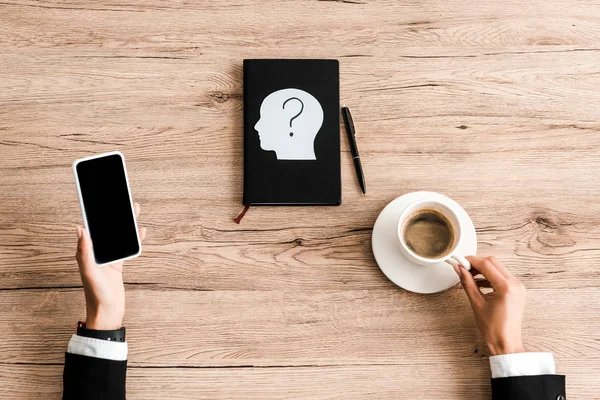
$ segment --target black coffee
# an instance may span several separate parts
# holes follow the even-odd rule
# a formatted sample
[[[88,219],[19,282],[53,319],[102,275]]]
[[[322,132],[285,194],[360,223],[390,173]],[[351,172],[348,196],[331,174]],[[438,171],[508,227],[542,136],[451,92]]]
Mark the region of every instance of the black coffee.
[[[433,209],[421,209],[413,214],[408,220],[405,225],[404,232],[404,239],[408,247],[416,254],[425,258],[438,258],[448,254],[452,248],[454,243],[454,231],[449,221],[439,212]]]

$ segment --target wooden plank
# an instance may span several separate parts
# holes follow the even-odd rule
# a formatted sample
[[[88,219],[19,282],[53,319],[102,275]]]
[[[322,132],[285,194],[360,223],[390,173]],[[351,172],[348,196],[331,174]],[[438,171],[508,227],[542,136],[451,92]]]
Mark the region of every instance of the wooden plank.
[[[242,225],[237,226],[230,220],[235,214],[235,207],[194,207],[194,200],[144,202],[141,223],[149,229],[142,257],[127,264],[125,278],[129,283],[145,283],[168,287],[216,290],[232,290],[375,289],[392,287],[376,266],[370,247],[371,228],[379,211],[394,196],[384,199],[378,195],[375,199],[352,201],[333,211],[327,209],[302,210],[296,209],[277,210],[272,208],[252,208]],[[493,194],[475,197],[463,192],[463,203],[475,222],[479,237],[479,255],[498,255],[529,288],[598,287],[600,278],[594,261],[600,254],[597,244],[600,237],[598,214],[585,216],[599,206],[594,201],[547,199],[497,199]],[[75,238],[74,226],[78,221],[78,206],[74,197],[72,213],[61,218],[60,204],[49,204],[59,214],[53,218],[50,210],[42,214],[4,214],[14,220],[0,229],[0,288],[76,286],[80,284],[74,257]],[[35,223],[39,215],[57,221]],[[174,207],[180,209],[180,215],[168,215]]]
[[[161,400],[167,397],[171,399],[232,399],[396,399],[400,398],[455,399],[467,398],[475,400],[486,400],[490,398],[489,384],[487,372],[481,369],[473,370],[474,374],[468,369],[454,368],[450,366],[414,365],[408,364],[400,365],[378,365],[332,366],[313,368],[294,367],[250,368],[130,368],[128,372],[127,393],[129,399]],[[5,383],[3,393],[5,397],[24,400],[44,398],[50,400],[61,398],[62,365],[3,365],[0,369],[0,380]],[[570,397],[592,399],[598,395],[590,385],[596,378],[594,371],[596,361],[583,358],[560,363],[562,371],[567,374],[567,393]]]
[[[226,6],[202,2],[190,3],[181,1],[157,2],[151,0],[127,4],[99,1],[92,6],[82,1],[51,1],[42,3],[28,0],[8,0],[2,6],[10,12],[10,18],[5,18],[9,29],[4,41],[10,47],[42,49],[54,46],[89,49],[118,48],[161,51],[167,52],[182,42],[204,44],[216,50],[238,51],[250,48],[261,51],[282,47],[299,52],[313,51],[317,45],[351,49],[407,47],[465,47],[556,46],[591,45],[598,34],[598,26],[594,23],[598,12],[594,2],[534,1],[524,4],[516,0],[480,4],[457,0],[446,2],[434,0],[397,3],[392,0],[349,3],[296,1],[284,5],[274,0],[261,2],[233,1]],[[96,21],[92,35],[85,27],[90,17]],[[63,37],[64,30],[74,33],[75,37]],[[128,23],[121,23],[125,17]]]
[[[190,366],[197,367],[373,364],[460,365],[471,361],[471,369],[487,369],[487,351],[481,341],[464,292],[457,287],[440,294],[424,296],[396,290],[324,291],[195,291],[156,289],[142,285],[128,288],[126,321],[130,349],[129,364],[139,366]],[[0,361],[60,363],[77,318],[84,318],[83,292],[77,289],[51,290],[0,290]],[[594,288],[579,289],[530,289],[524,327],[524,338],[527,348],[533,351],[553,351],[557,359],[600,359],[600,347],[594,336],[600,327],[600,293]],[[572,299],[586,300],[573,303]]]

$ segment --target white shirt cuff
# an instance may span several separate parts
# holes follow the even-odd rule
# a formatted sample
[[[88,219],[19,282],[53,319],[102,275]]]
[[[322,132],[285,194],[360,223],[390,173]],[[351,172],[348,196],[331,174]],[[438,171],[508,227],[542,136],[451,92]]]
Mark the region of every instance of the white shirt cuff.
[[[69,353],[92,357],[120,361],[125,361],[127,358],[128,350],[128,346],[126,342],[116,342],[80,336],[76,335],[73,335],[68,345],[68,351]]]
[[[492,378],[502,378],[518,376],[527,376],[551,374],[555,374],[555,364],[552,353],[546,352],[528,352],[526,353],[518,353],[498,355],[489,357]]]

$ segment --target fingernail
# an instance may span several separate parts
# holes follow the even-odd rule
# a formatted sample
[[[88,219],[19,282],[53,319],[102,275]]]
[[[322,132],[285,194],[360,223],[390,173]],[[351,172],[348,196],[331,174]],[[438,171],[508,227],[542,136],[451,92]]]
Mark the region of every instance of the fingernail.
[[[77,237],[80,239],[82,236],[82,231],[80,226],[77,226],[76,229],[77,233]]]
[[[462,272],[460,266],[456,265],[453,265],[453,267],[456,273],[459,277],[462,277]]]

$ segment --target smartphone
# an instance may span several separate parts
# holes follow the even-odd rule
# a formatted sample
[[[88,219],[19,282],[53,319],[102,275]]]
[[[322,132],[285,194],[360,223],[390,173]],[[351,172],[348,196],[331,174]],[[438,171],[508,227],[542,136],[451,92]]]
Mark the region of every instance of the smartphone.
[[[136,257],[141,254],[141,246],[126,169],[124,156],[121,152],[115,151],[75,160],[73,167],[85,228],[89,232],[93,246],[93,253],[97,265],[104,265]]]

